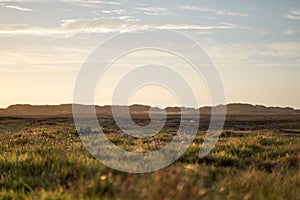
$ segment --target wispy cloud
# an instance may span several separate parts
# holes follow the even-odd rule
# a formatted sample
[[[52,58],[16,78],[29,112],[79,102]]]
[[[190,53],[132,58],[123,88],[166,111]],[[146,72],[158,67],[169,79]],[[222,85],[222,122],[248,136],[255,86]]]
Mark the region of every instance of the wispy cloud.
[[[113,14],[120,15],[126,13],[126,11],[122,9],[117,9],[115,10],[103,10],[102,13],[109,14]]]
[[[284,35],[294,35],[295,33],[296,32],[290,29],[287,29],[284,33]]]
[[[89,55],[91,49],[82,48],[68,48],[56,46],[49,46],[45,47],[41,46],[21,46],[12,50],[0,49],[0,71],[27,71],[52,70],[71,70],[78,69],[83,60]]]
[[[32,11],[32,9],[19,6],[7,5],[5,5],[6,8],[15,9],[16,10],[30,12]]]
[[[300,9],[296,9],[298,10],[290,10],[288,15],[285,16],[289,19],[296,20],[300,20]]]
[[[300,42],[274,42],[266,44],[256,43],[251,44],[249,43],[242,43],[212,44],[206,46],[206,50],[219,67],[298,67],[300,63],[299,64],[299,60]]]
[[[55,2],[59,1],[67,3],[73,3],[83,7],[97,8],[100,5],[106,5],[119,6],[123,4],[119,1],[115,1],[99,0],[0,0],[0,3],[40,3],[51,2]]]
[[[156,15],[154,16],[161,15],[170,15],[171,13],[167,8],[161,7],[139,7],[135,9],[137,10],[137,11],[146,15]]]
[[[244,17],[248,16],[248,13],[241,13],[233,12],[225,10],[215,9],[209,8],[205,8],[194,6],[186,5],[184,6],[179,6],[180,9],[185,10],[195,11],[204,12],[208,12],[212,13],[216,15],[231,16],[235,16]]]
[[[0,0],[0,3],[15,3],[13,4],[18,3],[33,3],[46,2],[50,2],[53,0]]]
[[[78,2],[82,3],[95,4],[101,4],[116,5],[122,5],[122,3],[117,1],[111,1],[95,0],[62,0],[60,1],[69,2]]]
[[[222,22],[218,24],[211,25],[189,24],[147,24],[139,23],[131,18],[127,16],[122,16],[125,18],[114,18],[86,19],[81,18],[77,19],[72,19],[62,20],[62,23],[60,27],[54,28],[43,27],[24,25],[0,25],[0,35],[27,35],[50,36],[58,36],[60,35],[66,37],[74,36],[78,33],[102,33],[123,32],[127,32],[149,30],[155,29],[178,30],[203,30],[226,29],[238,29],[243,27],[235,24]]]

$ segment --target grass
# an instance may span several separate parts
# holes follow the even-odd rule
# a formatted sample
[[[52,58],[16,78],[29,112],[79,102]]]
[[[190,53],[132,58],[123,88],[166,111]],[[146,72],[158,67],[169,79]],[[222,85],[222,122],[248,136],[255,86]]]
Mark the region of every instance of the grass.
[[[223,132],[219,141],[211,153],[203,159],[198,159],[197,156],[203,140],[204,131],[200,131],[190,148],[177,162],[166,168],[153,173],[139,174],[130,174],[117,171],[104,166],[90,155],[84,148],[71,123],[56,122],[28,124],[22,128],[21,122],[17,120],[18,128],[13,130],[11,125],[0,134],[0,199],[292,199],[298,199],[300,195],[300,137],[298,129],[266,130],[234,130],[228,129]],[[172,139],[172,134],[166,132],[147,140],[134,140],[121,134],[115,134],[112,127],[106,127],[109,131],[108,136],[114,143],[127,150],[139,152],[144,152],[156,150]]]

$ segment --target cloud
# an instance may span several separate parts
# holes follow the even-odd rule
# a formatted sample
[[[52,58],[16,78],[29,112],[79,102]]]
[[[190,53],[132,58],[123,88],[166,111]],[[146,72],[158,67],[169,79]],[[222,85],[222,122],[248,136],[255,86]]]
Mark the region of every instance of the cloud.
[[[24,25],[0,25],[0,35],[26,35],[49,36],[61,36],[68,37],[73,36],[79,33],[102,33],[123,32],[127,32],[149,30],[159,29],[172,30],[203,30],[226,29],[234,29],[243,28],[238,25],[234,24],[228,23],[223,22],[216,25],[212,25],[186,24],[147,24],[139,23],[128,16],[121,16],[122,20],[120,17],[116,18],[84,19],[83,18],[62,20],[61,26],[56,28],[43,27]]]
[[[126,13],[126,11],[122,9],[118,9],[114,10],[103,10],[102,13],[107,14],[112,14],[121,15],[125,13]]]
[[[216,15],[229,16],[234,16],[245,17],[249,15],[246,13],[240,13],[232,12],[225,10],[214,9],[208,8],[197,7],[195,6],[186,5],[184,6],[179,6],[180,9],[185,10],[195,11],[204,12],[208,12],[212,13]]]
[[[21,24],[20,25],[16,24],[17,25],[0,25],[0,35],[8,36],[11,35],[50,35],[62,34],[62,32],[60,30],[48,28],[38,27]]]
[[[295,33],[293,30],[289,29],[287,29],[284,33],[284,35],[294,35]]]
[[[67,2],[76,2],[80,3],[93,4],[101,4],[116,5],[121,5],[123,4],[117,1],[111,1],[95,0],[62,0],[60,1]]]
[[[206,25],[188,24],[168,24],[158,25],[154,24],[146,25],[145,28],[148,29],[159,29],[176,30],[206,30],[223,29],[234,29],[239,27],[238,25],[232,24],[222,22],[221,24],[217,25],[212,25],[206,26]]]
[[[17,48],[8,50],[6,49],[0,49],[0,71],[20,71],[52,70],[75,70],[79,68],[83,60],[88,56],[92,49],[84,48],[68,48],[56,46],[49,46],[45,47],[41,46],[20,46]]]
[[[60,2],[75,3],[85,7],[96,7],[96,5],[103,4],[118,6],[122,5],[122,3],[117,1],[113,1],[99,0],[0,0],[0,3],[35,3],[53,2],[62,1]]]
[[[299,34],[300,32],[298,29],[288,29],[284,31],[284,35],[290,36],[294,36]]]
[[[271,49],[274,53],[275,56],[285,57],[294,58],[298,58],[299,60],[300,44],[299,42],[287,42],[283,43],[281,42],[277,42],[267,46],[267,48]]]
[[[285,16],[289,19],[296,20],[300,20],[300,9],[296,9],[298,10],[290,10],[288,15]]]
[[[53,0],[0,0],[0,3],[38,3],[42,2],[40,3],[45,2],[50,2]]]
[[[234,24],[224,23],[224,22],[218,25],[213,25],[207,26],[195,24],[145,24],[133,22],[132,21],[124,22],[123,20],[101,19],[71,19],[67,20],[63,20],[62,29],[64,30],[77,32],[90,33],[98,33],[121,32],[127,32],[158,29],[171,30],[202,30],[225,29],[229,29],[238,28],[238,26]]]
[[[219,67],[300,67],[299,59],[300,43],[296,42],[274,42],[264,44],[258,43],[254,44],[246,43],[240,43],[214,44],[212,43],[204,45],[208,53],[215,62]]]
[[[91,0],[61,0],[62,2],[69,3],[74,3],[74,4],[82,7],[91,8],[100,8],[100,6],[104,5],[102,4],[106,5],[113,6],[118,6],[123,5],[119,2],[115,1],[107,1]],[[102,10],[102,7],[101,8]]]
[[[17,10],[22,11],[31,12],[32,10],[33,9],[23,7],[10,5],[7,5],[4,7]]]
[[[154,16],[161,15],[170,15],[171,13],[167,8],[159,7],[139,7],[135,9],[137,10],[137,11],[142,13],[146,15]]]

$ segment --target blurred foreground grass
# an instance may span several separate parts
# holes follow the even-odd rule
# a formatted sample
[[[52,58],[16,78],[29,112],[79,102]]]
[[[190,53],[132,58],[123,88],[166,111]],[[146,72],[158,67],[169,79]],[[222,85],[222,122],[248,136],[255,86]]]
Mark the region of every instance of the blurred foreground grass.
[[[68,123],[55,123],[28,126],[20,130],[0,132],[0,199],[291,199],[300,199],[300,135],[299,130],[278,130],[236,131],[230,130],[224,131],[218,143],[211,153],[203,159],[198,159],[197,157],[203,137],[203,133],[199,133],[193,144],[183,156],[174,164],[157,172],[142,174],[129,174],[113,170],[103,165],[91,156],[83,147],[79,137],[75,133],[73,125]],[[123,139],[112,131],[108,137],[122,148],[139,152],[153,150],[153,144],[157,149],[170,139],[167,134],[162,134],[148,143]]]

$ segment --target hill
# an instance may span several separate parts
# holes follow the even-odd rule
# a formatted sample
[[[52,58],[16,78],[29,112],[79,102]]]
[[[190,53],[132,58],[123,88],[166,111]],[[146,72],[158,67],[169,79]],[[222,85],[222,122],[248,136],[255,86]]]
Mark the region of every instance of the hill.
[[[0,109],[0,117],[64,117],[72,117],[72,104],[52,105],[38,105],[20,104],[15,105],[11,105],[5,109]],[[215,113],[220,114],[223,109],[227,108],[227,115],[289,115],[300,114],[300,111],[288,107],[284,108],[278,107],[268,107],[260,105],[242,104],[230,104],[226,105],[221,105],[214,107]],[[148,113],[151,107],[143,105],[133,105],[128,107],[126,106],[113,106],[117,111],[124,112],[125,109],[129,109],[131,114],[143,114]],[[168,107],[164,109],[170,114],[180,114],[180,112],[187,114],[191,114],[195,113],[198,109],[179,107]],[[111,110],[112,106],[95,106],[96,111],[98,115],[111,115]],[[212,107],[200,107],[200,113],[206,115],[210,115]],[[78,105],[84,113],[91,109],[94,109],[94,106]],[[151,109],[159,114],[162,110],[155,107]]]

